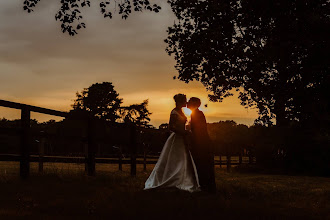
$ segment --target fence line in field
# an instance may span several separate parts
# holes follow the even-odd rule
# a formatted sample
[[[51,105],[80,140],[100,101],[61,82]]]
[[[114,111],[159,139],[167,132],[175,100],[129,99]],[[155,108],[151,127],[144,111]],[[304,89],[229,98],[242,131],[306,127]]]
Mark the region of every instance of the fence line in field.
[[[21,178],[25,179],[28,178],[29,174],[30,167],[29,160],[31,144],[31,131],[30,127],[31,111],[41,113],[58,116],[62,117],[66,117],[68,114],[67,112],[63,112],[50,109],[43,108],[24,104],[4,100],[0,100],[0,106],[4,107],[17,109],[21,110],[21,126],[16,132],[20,134],[20,174]]]
[[[32,142],[32,135],[30,121],[31,112],[35,112],[68,118],[69,114],[68,112],[63,112],[19,103],[2,100],[0,98],[0,106],[9,108],[20,109],[21,111],[21,126],[18,128],[0,128],[0,132],[20,134],[20,154],[0,154],[0,161],[20,161],[20,176],[23,180],[29,177],[30,169],[30,162],[39,162],[39,171],[43,172],[43,162],[50,162],[79,163],[85,163],[85,169],[88,175],[95,176],[95,163],[107,163],[118,164],[118,169],[122,171],[122,164],[130,164],[132,177],[136,175],[136,164],[143,164],[146,171],[146,164],[155,164],[157,160],[147,160],[150,159],[156,159],[159,157],[147,155],[145,151],[142,155],[137,155],[137,127],[133,124],[126,124],[124,128],[126,133],[128,133],[128,144],[130,151],[130,159],[122,158],[121,152],[114,158],[96,158],[96,136],[95,131],[96,121],[89,117],[83,119],[87,125],[87,140],[85,146],[85,157],[45,156],[45,138],[43,137],[39,143],[39,155],[30,155],[30,153]],[[238,161],[233,162],[230,155],[226,155],[226,160],[222,160],[220,154],[219,160],[215,160],[215,165],[220,165],[218,166],[226,165],[228,172],[232,165],[238,165],[243,163],[243,158],[240,153]],[[254,159],[250,155],[249,160],[250,164],[254,163]],[[72,137],[73,139],[82,140],[82,137]]]
[[[39,162],[39,172],[43,172],[43,163],[47,162],[60,163],[85,163],[85,170],[88,171],[88,162],[85,157],[79,156],[72,157],[68,156],[45,156],[40,151],[39,155],[30,155],[30,162]],[[220,155],[215,157],[214,163],[216,167],[219,166],[220,168],[225,164],[228,171],[229,171],[232,165],[251,164],[255,164],[255,158],[251,157],[244,157],[239,155],[230,157]],[[95,163],[118,164],[118,170],[122,170],[122,164],[131,164],[131,158],[124,158],[120,155],[116,156],[114,155],[110,157],[95,157]],[[156,164],[159,156],[153,156],[144,154],[142,155],[136,155],[136,164],[143,164],[143,169],[145,172],[147,168],[147,164]],[[0,154],[0,161],[20,161],[20,155],[14,154]],[[226,160],[223,160],[222,157],[226,157]],[[231,158],[239,158],[235,160]]]
[[[4,107],[17,109],[21,110],[21,119],[19,128],[10,129],[6,129],[2,128],[0,131],[19,134],[20,138],[20,152],[19,156],[8,155],[0,157],[3,160],[15,160],[20,162],[20,177],[23,179],[28,179],[30,172],[30,161],[35,158],[30,156],[30,152],[32,143],[31,127],[30,123],[31,117],[31,112],[35,112],[67,118],[70,113],[35,106],[3,100],[0,99],[0,106]],[[96,148],[95,127],[95,121],[91,117],[87,117],[83,119],[86,121],[87,127],[87,136],[86,155],[84,159],[79,159],[83,162],[85,162],[88,175],[95,175],[95,153]],[[136,176],[136,154],[137,150],[136,135],[136,126],[131,124],[128,126],[126,126],[129,134],[129,144],[131,152],[131,157],[130,161],[131,167],[131,175]],[[40,171],[43,167],[43,161],[47,159],[44,155],[44,145],[39,146],[39,155]],[[47,158],[51,160],[51,157]],[[80,160],[78,159],[72,159],[75,160]]]

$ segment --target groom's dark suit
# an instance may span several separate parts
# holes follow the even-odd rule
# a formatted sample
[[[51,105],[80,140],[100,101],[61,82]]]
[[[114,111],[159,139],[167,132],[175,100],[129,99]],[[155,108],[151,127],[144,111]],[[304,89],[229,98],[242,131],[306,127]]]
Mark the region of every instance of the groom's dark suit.
[[[209,136],[207,130],[207,126],[205,117],[202,111],[197,109],[191,113],[191,127],[192,135],[191,152],[196,166],[200,184],[202,190],[212,192],[216,191],[215,179],[214,170],[214,154]]]

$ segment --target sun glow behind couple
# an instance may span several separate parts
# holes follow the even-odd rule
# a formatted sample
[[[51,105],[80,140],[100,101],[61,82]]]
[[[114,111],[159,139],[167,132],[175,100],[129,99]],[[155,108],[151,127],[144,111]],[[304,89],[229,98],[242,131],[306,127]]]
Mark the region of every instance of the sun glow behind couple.
[[[185,107],[182,108],[182,109],[184,113],[187,117],[191,117],[190,116],[192,112],[189,108]]]

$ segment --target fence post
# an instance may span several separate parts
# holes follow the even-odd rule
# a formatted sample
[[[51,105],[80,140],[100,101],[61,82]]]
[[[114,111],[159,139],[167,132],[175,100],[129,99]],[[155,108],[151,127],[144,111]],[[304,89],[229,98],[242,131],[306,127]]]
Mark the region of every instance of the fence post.
[[[101,143],[98,143],[97,146],[97,150],[96,155],[97,157],[101,157],[101,145],[102,147]]]
[[[240,152],[239,155],[239,165],[243,164],[242,163],[242,152]]]
[[[143,171],[145,171],[147,170],[147,166],[146,155],[146,148],[144,147],[143,161],[143,166],[144,164]]]
[[[118,159],[119,163],[118,161],[118,167],[121,172],[122,170],[122,150],[120,146],[119,148],[119,153],[118,157],[119,161]]]
[[[251,153],[250,152],[249,150],[249,164],[252,164],[253,162],[253,157]]]
[[[44,154],[45,142],[45,138],[43,137],[41,137],[41,139],[39,143],[39,171],[40,173],[43,172],[43,158]]]
[[[251,150],[249,150],[249,155],[248,153],[249,157],[249,164],[253,164],[253,156],[251,152]]]
[[[95,130],[95,121],[92,119],[94,118],[89,117],[88,120],[88,140],[87,159],[87,172],[89,176],[94,176],[95,174],[95,148],[96,150],[95,143],[95,134],[94,136]]]
[[[26,179],[29,177],[30,165],[29,163],[31,139],[30,132],[30,111],[27,106],[23,106],[22,108],[21,115],[21,128],[22,130],[20,144],[20,152],[21,156],[20,161],[20,176],[22,179]]]
[[[230,172],[231,168],[231,155],[227,155],[227,172]]]
[[[222,167],[222,163],[221,154],[219,156],[219,167],[221,168]]]
[[[88,170],[88,162],[87,164],[88,158],[88,143],[84,142],[83,144],[83,148],[85,157],[85,171],[87,174]]]
[[[130,141],[131,159],[131,176],[136,176],[136,153],[137,149],[136,138],[136,127],[132,122],[129,126],[130,132]]]

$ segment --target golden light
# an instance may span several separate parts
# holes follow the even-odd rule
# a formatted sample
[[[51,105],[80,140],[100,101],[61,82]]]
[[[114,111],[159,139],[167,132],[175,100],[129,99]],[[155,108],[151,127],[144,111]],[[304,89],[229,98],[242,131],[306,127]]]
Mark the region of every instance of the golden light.
[[[181,108],[183,109],[184,114],[188,117],[191,115],[192,111],[186,107]]]

